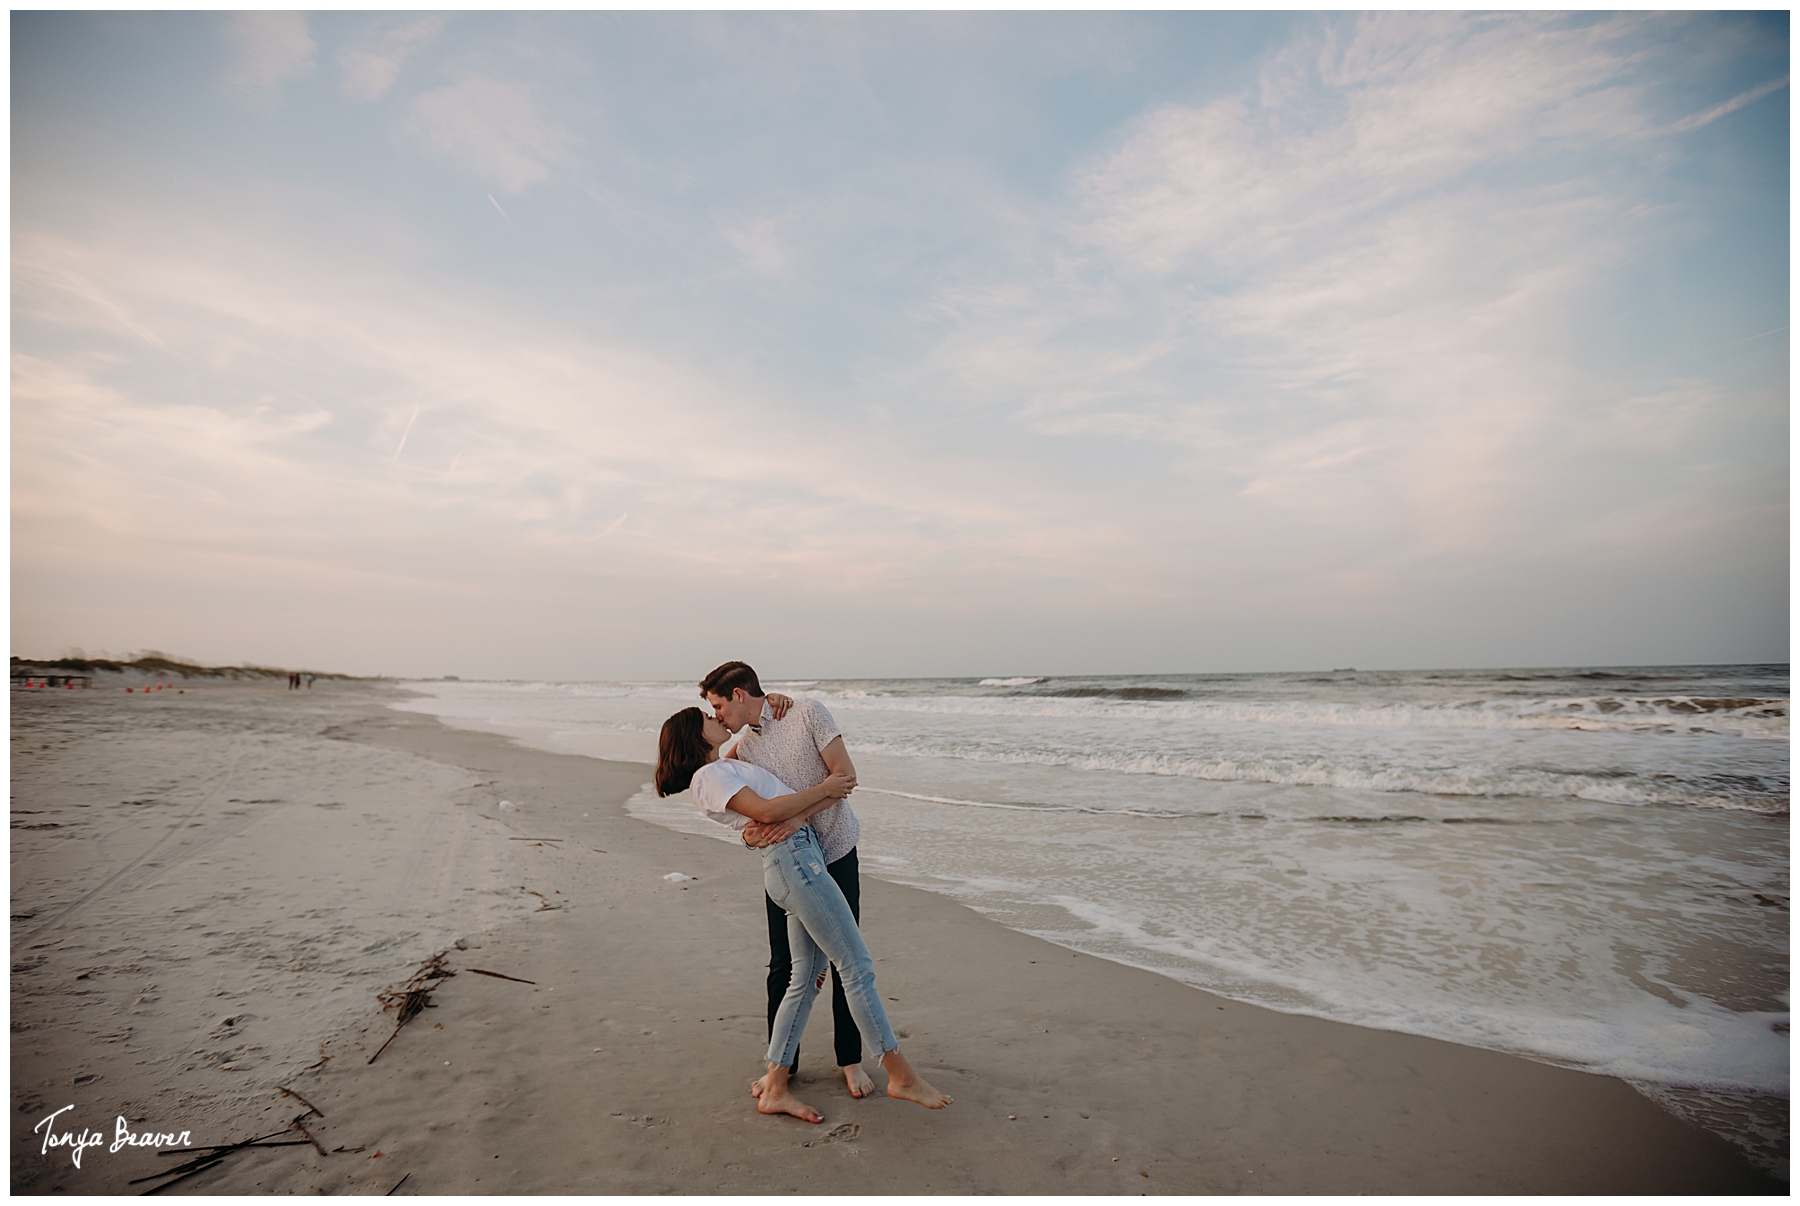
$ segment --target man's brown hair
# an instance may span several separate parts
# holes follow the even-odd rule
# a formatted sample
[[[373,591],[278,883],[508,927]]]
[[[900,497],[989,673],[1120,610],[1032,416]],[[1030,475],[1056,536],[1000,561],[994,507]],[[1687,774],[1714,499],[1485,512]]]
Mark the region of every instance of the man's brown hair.
[[[719,665],[699,683],[702,695],[715,695],[729,700],[735,690],[741,688],[751,697],[761,698],[766,694],[761,687],[756,672],[747,664],[741,661],[732,661]]]

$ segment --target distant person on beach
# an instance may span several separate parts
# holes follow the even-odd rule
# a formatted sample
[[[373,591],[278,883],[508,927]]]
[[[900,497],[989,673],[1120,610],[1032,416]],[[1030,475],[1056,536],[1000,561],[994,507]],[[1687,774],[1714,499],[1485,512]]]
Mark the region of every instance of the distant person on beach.
[[[843,774],[855,785],[856,773],[834,720],[824,706],[815,700],[792,701],[783,696],[766,697],[755,671],[743,661],[731,661],[716,668],[700,682],[700,691],[726,729],[744,735],[730,755],[763,769],[798,792],[815,788],[833,774]],[[859,823],[848,803],[833,802],[810,819],[828,870],[846,899],[853,917],[860,926]],[[875,1089],[862,1065],[863,1041],[839,974],[834,969],[832,998],[835,1056],[851,1095],[860,1099]],[[774,899],[765,894],[770,950],[767,983],[767,1016],[771,1034],[792,973],[787,916]],[[745,844],[755,849],[789,838],[799,826],[791,822],[782,826],[746,825],[742,833]]]
[[[766,1055],[768,1070],[757,1086],[757,1111],[766,1114],[788,1114],[817,1124],[824,1116],[794,1096],[789,1081],[801,1034],[829,970],[841,972],[850,1010],[861,1033],[877,1042],[890,1096],[939,1110],[953,1101],[919,1076],[901,1051],[876,989],[872,961],[843,891],[827,870],[814,820],[849,795],[855,784],[852,776],[835,771],[814,787],[796,793],[769,772],[744,760],[718,755],[732,734],[721,721],[692,706],[671,716],[661,728],[655,786],[660,797],[692,789],[697,806],[708,818],[738,828],[754,823],[791,834],[762,846],[765,892],[784,912],[792,972],[772,1025]]]

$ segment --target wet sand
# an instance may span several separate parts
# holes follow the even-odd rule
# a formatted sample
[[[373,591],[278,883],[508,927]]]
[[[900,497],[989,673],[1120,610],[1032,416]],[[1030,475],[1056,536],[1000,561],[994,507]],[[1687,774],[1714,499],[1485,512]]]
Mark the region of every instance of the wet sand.
[[[822,1126],[756,1115],[745,1086],[760,1070],[766,944],[756,856],[629,818],[622,804],[648,780],[648,767],[537,752],[381,706],[395,689],[346,683],[286,694],[278,682],[126,695],[119,688],[13,697],[13,1191],[112,1194],[177,1160],[134,1147],[108,1153],[119,1114],[133,1131],[191,1131],[193,1144],[217,1144],[282,1130],[310,1103],[311,1144],[242,1150],[168,1192],[388,1193],[584,1193],[1693,1193],[1786,1192],[1721,1139],[1675,1119],[1621,1082],[1431,1040],[1271,1013],[1014,933],[946,899],[864,877],[864,925],[891,1016],[915,1065],[957,1101],[939,1113],[884,1098],[850,1099],[832,1065],[828,1015],[817,1011],[802,1051],[802,1096],[826,1115]],[[372,1066],[365,1061],[394,1029],[374,997],[444,947],[457,970]],[[104,1132],[76,1170],[66,1148],[43,1153],[32,1127],[64,1104],[56,1129]]]

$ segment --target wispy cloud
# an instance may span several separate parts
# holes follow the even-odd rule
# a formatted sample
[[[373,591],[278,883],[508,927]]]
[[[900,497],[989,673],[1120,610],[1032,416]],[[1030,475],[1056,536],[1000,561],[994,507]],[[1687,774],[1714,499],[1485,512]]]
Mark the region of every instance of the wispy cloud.
[[[412,104],[402,129],[429,149],[479,179],[493,183],[503,191],[514,192],[546,179],[574,140],[573,135],[549,118],[526,85],[485,75],[471,75],[419,96]]]
[[[1681,133],[1699,128],[1787,86],[1789,82],[1789,76],[1786,74],[1744,92],[1719,105],[1676,122],[1669,128],[1671,133]]]
[[[1309,235],[1334,232],[1377,208],[1451,185],[1472,168],[1492,169],[1512,155],[1544,153],[1549,146],[1589,147],[1637,132],[1647,123],[1634,104],[1638,91],[1625,72],[1632,59],[1615,44],[1634,22],[1627,20],[1563,29],[1550,17],[1531,14],[1500,18],[1391,14],[1333,26],[1284,50],[1263,72],[1257,89],[1201,107],[1167,106],[1145,116],[1120,148],[1082,176],[1092,238],[1144,268],[1167,270],[1194,258],[1214,266],[1304,249]]]
[[[420,411],[420,407],[415,407],[401,435],[400,440],[391,459],[397,461],[404,450],[407,439],[417,421]]]
[[[305,16],[299,12],[235,12],[226,17],[221,31],[231,51],[231,60],[220,82],[225,92],[249,108],[268,109],[276,103],[284,86],[312,75],[317,45],[309,31]]]
[[[622,526],[628,517],[629,512],[623,512],[620,516],[594,535],[588,538],[590,542],[602,539],[616,531]]]
[[[1518,555],[1534,539],[1543,471],[1623,414],[1594,404],[1619,390],[1549,351],[1652,228],[1624,193],[1579,169],[1548,177],[1539,166],[1547,155],[1595,155],[1650,128],[1622,39],[1638,27],[1636,18],[1572,26],[1549,17],[1459,18],[1399,14],[1327,25],[1276,56],[1253,89],[1200,106],[1162,106],[1134,123],[1117,147],[1075,174],[1074,213],[1060,231],[1047,230],[1031,288],[953,293],[943,304],[966,318],[933,361],[963,397],[1013,400],[1022,423],[1049,434],[1184,447],[1186,472],[1257,501],[1259,508],[1407,557]],[[1646,483],[1620,482],[1622,507]]]
[[[779,218],[761,218],[741,221],[721,227],[721,232],[729,243],[741,254],[744,264],[756,273],[778,275],[788,266],[791,249],[781,236],[780,229],[782,222]]]
[[[446,517],[456,513],[457,545],[484,531],[486,555],[595,540],[595,522],[627,498],[642,521],[624,551],[633,559],[678,568],[677,575],[782,572],[830,591],[933,558],[973,565],[997,554],[1016,556],[1024,516],[1054,527],[1071,521],[1081,505],[1051,483],[1012,482],[1003,504],[994,497],[995,471],[921,462],[897,446],[872,459],[859,436],[763,408],[755,425],[737,423],[749,400],[737,387],[634,352],[533,329],[488,303],[436,296],[385,274],[369,275],[312,250],[285,252],[247,231],[227,241],[217,226],[195,227],[164,217],[151,223],[128,218],[79,247],[39,242],[19,266],[45,285],[20,301],[20,313],[96,348],[46,376],[34,366],[28,405],[45,415],[71,413],[54,399],[64,390],[89,400],[95,424],[47,423],[20,438],[59,448],[49,459],[63,461],[101,425],[138,447],[146,465],[181,465],[192,482],[234,482],[230,523],[198,506],[164,514],[110,490],[96,494],[108,525],[154,541],[154,531],[183,532],[182,540],[236,539],[239,523],[301,549],[326,539],[353,544],[442,543]],[[113,309],[130,304],[186,315],[169,339],[170,367],[207,360],[211,387],[199,396],[113,378],[106,334]],[[754,533],[721,545],[710,533],[748,491],[760,521]],[[53,284],[87,273],[110,281],[112,293],[98,300],[59,293]],[[416,426],[421,409],[405,397],[432,398],[430,425]],[[255,357],[221,356],[216,349],[253,348]],[[600,534],[623,535],[621,515]],[[257,468],[272,457],[283,463],[279,473]]]
[[[354,41],[338,51],[337,62],[342,73],[342,87],[345,95],[356,101],[368,102],[380,99],[392,86],[407,62],[439,35],[446,21],[442,15],[433,14],[368,28]]]

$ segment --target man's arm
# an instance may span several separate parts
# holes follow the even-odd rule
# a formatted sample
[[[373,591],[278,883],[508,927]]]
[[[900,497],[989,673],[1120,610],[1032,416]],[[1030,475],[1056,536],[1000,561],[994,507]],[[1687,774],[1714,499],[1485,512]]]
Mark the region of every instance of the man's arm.
[[[829,770],[835,774],[842,774],[854,784],[856,777],[856,771],[851,761],[841,735],[833,738],[820,752],[821,759]]]
[[[829,772],[843,774],[854,782],[855,770],[838,727],[826,707],[816,701],[806,701],[804,718],[808,734]]]

